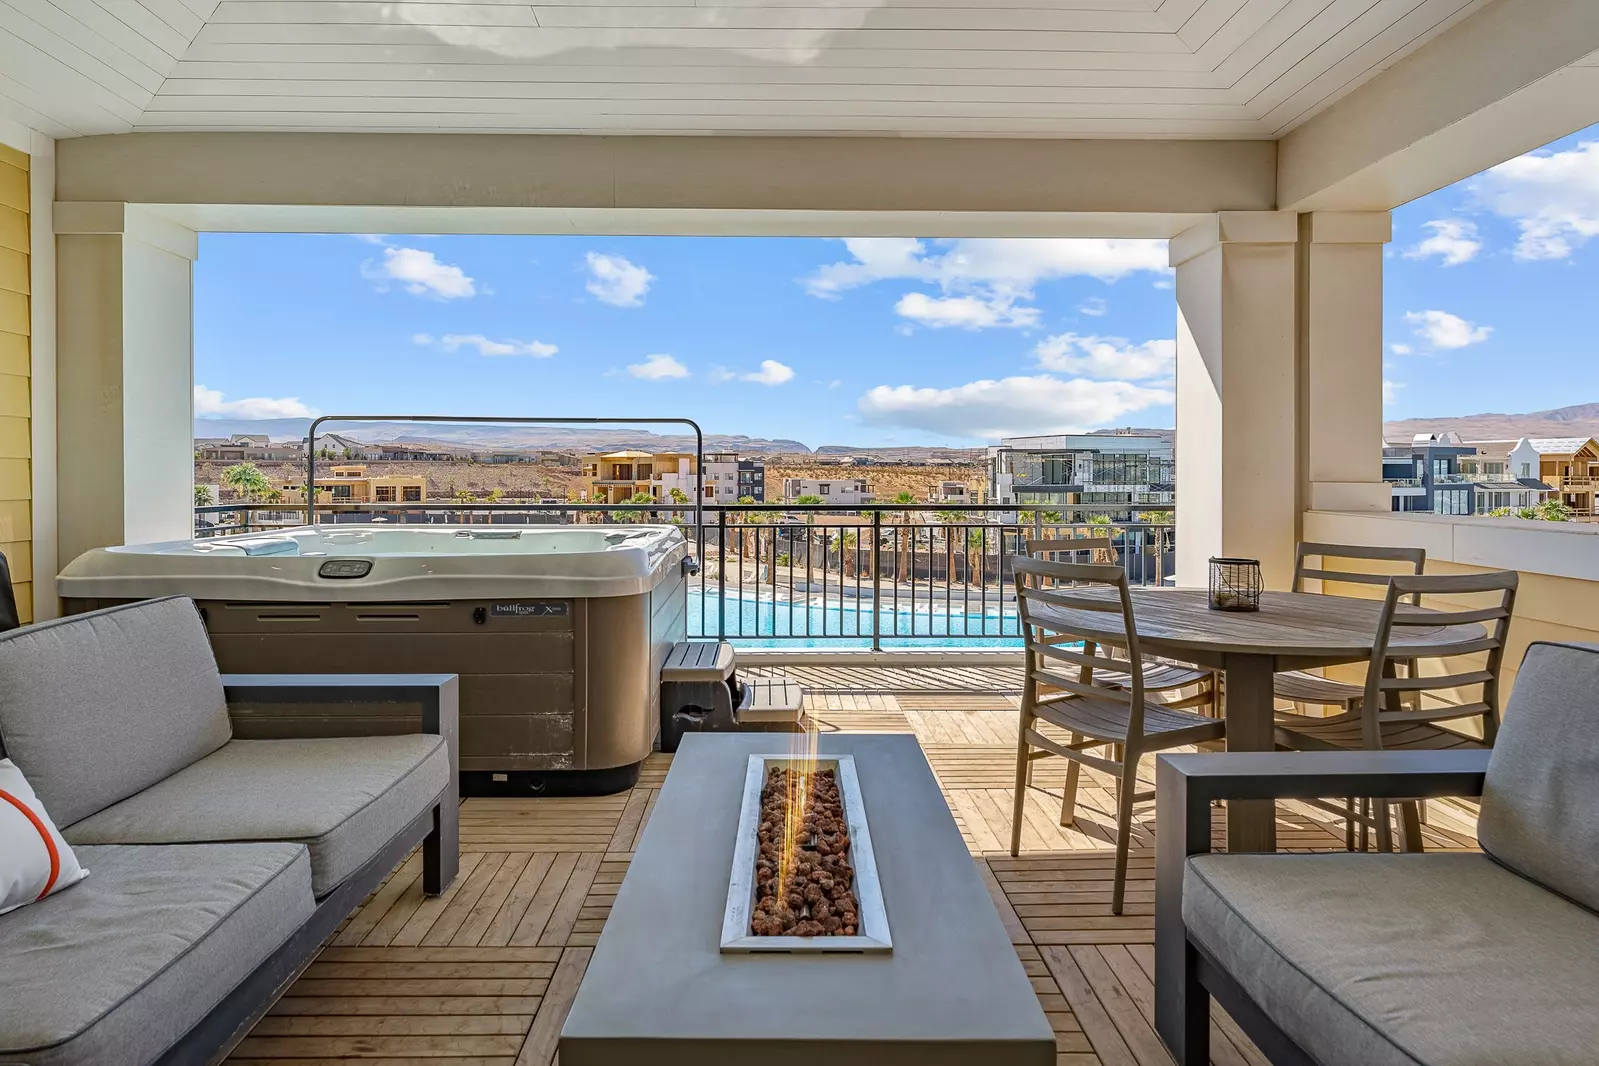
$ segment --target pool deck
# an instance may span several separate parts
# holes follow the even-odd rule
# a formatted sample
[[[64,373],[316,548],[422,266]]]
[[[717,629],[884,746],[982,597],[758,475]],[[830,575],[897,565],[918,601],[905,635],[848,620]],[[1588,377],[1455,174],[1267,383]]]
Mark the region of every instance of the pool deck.
[[[548,1066],[554,1061],[557,1037],[672,759],[659,753],[649,759],[638,785],[625,794],[583,799],[470,799],[463,803],[461,876],[444,896],[429,901],[421,895],[418,856],[403,865],[334,936],[322,954],[227,1061],[312,1066],[357,1061],[387,1066]],[[1126,913],[1114,917],[1109,909],[1114,830],[1111,781],[1088,770],[1079,790],[1079,818],[1071,828],[1057,825],[1064,764],[1052,759],[1038,764],[1027,804],[1021,857],[1007,855],[1015,752],[1019,667],[888,667],[862,666],[751,667],[747,674],[785,674],[808,686],[807,711],[823,732],[913,733],[927,757],[995,907],[1056,1035],[1057,1066],[1163,1066],[1171,1061],[1153,1032],[1153,803],[1137,807]],[[1285,803],[1278,810],[1278,840],[1283,850],[1341,849],[1343,830],[1320,813]],[[1429,806],[1428,850],[1474,848],[1473,816],[1465,806],[1437,801]],[[1215,1066],[1267,1066],[1264,1058],[1219,1009],[1212,1032]]]

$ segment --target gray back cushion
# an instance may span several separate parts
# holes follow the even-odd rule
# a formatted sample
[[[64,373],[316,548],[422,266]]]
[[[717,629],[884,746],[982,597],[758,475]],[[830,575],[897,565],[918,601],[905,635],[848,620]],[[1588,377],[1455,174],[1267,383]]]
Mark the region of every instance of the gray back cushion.
[[[217,667],[195,605],[187,598],[171,598],[114,608],[0,634],[0,739],[56,823],[63,827],[97,812],[153,784],[223,746],[232,736]]]
[[[1483,848],[1506,866],[1590,909],[1599,910],[1599,645],[1538,643],[1528,647],[1490,759],[1482,801],[1478,833]]]

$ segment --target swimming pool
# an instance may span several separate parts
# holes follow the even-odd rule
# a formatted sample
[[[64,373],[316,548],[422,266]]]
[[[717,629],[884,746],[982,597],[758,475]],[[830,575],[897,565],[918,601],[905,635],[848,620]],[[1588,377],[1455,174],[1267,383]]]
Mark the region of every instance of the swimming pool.
[[[716,588],[688,589],[688,625],[691,638],[721,636],[742,648],[870,648],[874,629],[873,606],[870,600],[824,601],[819,597],[779,600],[721,596]],[[882,648],[1021,648],[1015,608],[994,606],[984,611],[962,611],[958,601],[946,612],[942,604],[922,602],[912,606],[885,604],[876,612]]]

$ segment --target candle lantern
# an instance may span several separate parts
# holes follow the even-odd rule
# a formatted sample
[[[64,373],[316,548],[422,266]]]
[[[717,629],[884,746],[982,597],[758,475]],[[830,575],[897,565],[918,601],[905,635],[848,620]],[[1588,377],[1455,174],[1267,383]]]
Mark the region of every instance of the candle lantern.
[[[1212,557],[1209,561],[1209,607],[1214,610],[1229,611],[1259,611],[1262,584],[1260,562],[1252,559]]]

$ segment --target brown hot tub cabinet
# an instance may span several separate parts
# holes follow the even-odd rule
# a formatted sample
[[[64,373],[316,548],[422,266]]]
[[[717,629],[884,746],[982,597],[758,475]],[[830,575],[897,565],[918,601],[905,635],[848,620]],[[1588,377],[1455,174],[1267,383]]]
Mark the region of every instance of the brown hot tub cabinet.
[[[308,589],[295,579],[275,589],[270,581],[247,589],[223,589],[197,575],[171,578],[136,590],[127,582],[98,582],[81,572],[107,567],[74,563],[63,576],[69,610],[87,610],[107,602],[178,593],[192,595],[200,608],[221,670],[230,673],[347,673],[446,672],[460,676],[460,764],[463,793],[508,794],[615,791],[632,785],[658,734],[660,666],[686,631],[685,553],[680,534],[668,527],[676,546],[635,563],[635,581],[589,581],[587,588],[621,595],[529,596],[543,585],[560,590],[561,581],[541,582],[513,573],[485,582],[480,574],[460,583],[473,592],[498,584],[506,595],[437,595],[451,590],[438,558],[427,559],[425,580],[394,580],[404,561],[370,551],[372,586],[358,579],[324,578]],[[331,734],[398,732],[408,724],[372,707],[294,707],[295,735],[305,735],[309,719]],[[265,714],[252,722],[252,736],[291,731],[288,723]],[[408,586],[429,596],[360,599],[359,594],[380,587],[395,593]],[[251,564],[230,554],[215,560],[237,569]],[[207,595],[206,591],[248,591],[249,597]],[[510,554],[505,568],[513,571],[520,555]],[[292,598],[262,597],[263,590],[280,592]],[[90,591],[123,593],[115,596],[83,596]],[[306,558],[320,568],[326,556]],[[573,566],[594,570],[593,559]],[[283,554],[261,559],[282,564]]]

